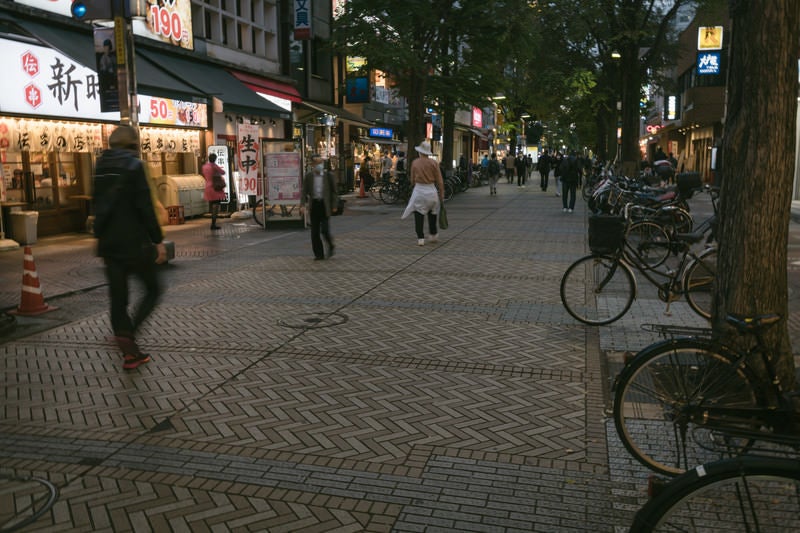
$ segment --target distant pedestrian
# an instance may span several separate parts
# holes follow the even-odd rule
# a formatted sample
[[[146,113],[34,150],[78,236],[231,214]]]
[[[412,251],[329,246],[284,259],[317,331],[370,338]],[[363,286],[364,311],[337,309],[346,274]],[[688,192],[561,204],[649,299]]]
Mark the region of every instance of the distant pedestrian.
[[[337,212],[339,202],[333,173],[325,170],[322,156],[314,153],[311,157],[312,168],[305,174],[301,194],[301,209],[307,209],[311,235],[312,249],[315,260],[323,260],[334,255],[335,246],[330,231],[329,219],[332,213]],[[327,244],[328,251],[326,255],[323,238]]]
[[[359,175],[360,183],[362,183],[365,191],[369,191],[372,187],[374,183],[374,179],[371,173],[371,157],[367,155],[362,161],[359,171]]]
[[[497,195],[497,188],[496,186],[501,174],[501,168],[500,164],[497,160],[497,156],[496,152],[491,154],[491,159],[488,164],[487,167],[488,176],[490,188],[490,195]]]
[[[430,156],[432,155],[431,146],[428,141],[424,141],[414,148],[421,155],[412,162],[410,170],[410,180],[413,190],[407,206],[401,217],[405,220],[413,211],[415,220],[415,230],[417,237],[417,244],[422,247],[425,243],[424,232],[424,220],[426,214],[428,219],[429,242],[437,242],[438,236],[437,216],[441,205],[444,201],[444,185],[441,171],[438,164]]]
[[[526,165],[526,161],[525,157],[520,154],[515,160],[515,170],[517,178],[517,184],[518,188],[525,188],[526,178],[527,174]]]
[[[226,171],[216,164],[217,154],[211,153],[208,157],[208,161],[201,167],[201,172],[205,179],[204,199],[209,202],[209,207],[211,214],[211,230],[217,230],[221,229],[216,223],[220,209],[221,201],[227,197],[224,188],[219,190],[214,188],[214,176],[224,176]]]
[[[110,297],[111,324],[116,343],[123,355],[123,369],[130,370],[150,361],[150,355],[141,352],[135,338],[137,330],[153,311],[161,295],[161,290],[156,265],[167,261],[167,253],[143,162],[138,158],[139,138],[135,128],[123,125],[116,128],[109,138],[109,149],[103,152],[96,164],[93,183],[94,234],[97,239],[97,255],[103,258]],[[129,280],[131,276],[138,278],[144,287],[144,295],[134,307],[133,317],[129,316]]]
[[[541,190],[546,192],[548,187],[551,160],[547,150],[544,150],[542,154],[538,160],[537,167],[540,174],[540,184]]]
[[[582,172],[581,164],[577,156],[575,151],[571,151],[568,156],[564,157],[560,165],[561,170],[562,194],[562,203],[564,212],[572,213],[576,202],[576,193],[577,185],[580,183]]]
[[[511,185],[514,181],[516,165],[516,160],[513,154],[509,153],[505,159],[505,169],[507,182]]]
[[[393,168],[394,162],[390,156],[388,151],[385,151],[383,157],[381,160],[381,177],[383,180],[387,180],[391,177]]]
[[[561,196],[562,184],[560,177],[561,177],[561,170],[560,166],[563,159],[563,155],[560,151],[556,151],[554,155],[550,160],[556,184],[556,191],[555,196]]]

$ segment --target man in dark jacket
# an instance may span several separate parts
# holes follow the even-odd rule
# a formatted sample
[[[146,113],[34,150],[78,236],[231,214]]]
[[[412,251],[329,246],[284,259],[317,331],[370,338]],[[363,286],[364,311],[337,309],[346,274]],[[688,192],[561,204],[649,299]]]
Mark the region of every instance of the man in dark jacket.
[[[563,211],[572,213],[575,205],[576,197],[576,189],[581,180],[582,171],[580,163],[574,150],[562,160],[560,166],[563,196],[562,194]]]
[[[540,186],[542,191],[547,191],[549,178],[549,174],[551,169],[551,160],[547,150],[544,150],[542,154],[539,157],[537,165],[538,170],[540,174]]]
[[[139,139],[136,130],[128,126],[120,126],[109,137],[109,150],[104,151],[97,162],[93,184],[94,234],[98,240],[97,253],[104,261],[111,302],[111,324],[117,344],[123,353],[123,369],[130,370],[150,361],[150,356],[140,351],[135,339],[137,329],[154,309],[161,292],[156,265],[166,261],[167,254],[162,231],[157,218],[143,163],[138,156]],[[129,291],[128,280],[132,275],[138,277],[144,286],[145,293],[131,317],[128,312]]]
[[[302,185],[301,198],[301,209],[306,210],[311,232],[312,250],[316,260],[324,260],[326,256],[323,238],[328,246],[327,258],[333,256],[335,248],[330,229],[329,219],[332,214],[337,212],[339,199],[333,174],[325,170],[323,158],[318,154],[312,154],[311,159],[311,169],[305,174]]]

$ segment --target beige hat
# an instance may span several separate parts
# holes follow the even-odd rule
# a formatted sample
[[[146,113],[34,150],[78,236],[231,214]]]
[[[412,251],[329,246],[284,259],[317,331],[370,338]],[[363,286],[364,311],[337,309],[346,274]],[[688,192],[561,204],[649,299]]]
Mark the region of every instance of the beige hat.
[[[431,150],[431,146],[429,141],[424,141],[419,144],[421,145],[415,147],[415,150],[421,154],[428,155],[428,156],[433,155]]]
[[[133,127],[125,125],[121,125],[114,130],[109,137],[109,145],[111,148],[132,149],[137,149],[139,144],[139,137],[137,131]]]

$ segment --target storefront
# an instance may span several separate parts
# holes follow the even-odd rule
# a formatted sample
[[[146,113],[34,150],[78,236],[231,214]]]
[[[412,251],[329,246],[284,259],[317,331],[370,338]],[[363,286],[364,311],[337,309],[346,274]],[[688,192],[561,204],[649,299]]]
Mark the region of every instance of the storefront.
[[[12,209],[38,211],[38,236],[85,230],[91,195],[91,177],[95,159],[107,145],[107,138],[119,122],[119,112],[101,112],[97,88],[98,80],[96,72],[85,64],[94,60],[91,36],[64,30],[49,29],[50,41],[64,42],[64,47],[86,56],[81,60],[34,41],[21,32],[20,39],[0,39],[3,53],[0,57],[0,68],[4,74],[4,89],[0,112],[0,162],[7,193],[3,208],[4,217]],[[162,88],[173,93],[185,91],[184,100],[147,94],[148,85],[140,84],[138,120],[141,125],[142,149],[151,169],[167,172],[196,172],[203,132],[208,125],[207,110],[204,98],[194,98],[197,91],[179,81],[160,74],[155,66],[136,59],[143,80],[152,75],[151,84],[162,83]],[[81,42],[87,47],[75,47],[71,39]],[[37,33],[46,29],[30,23]]]

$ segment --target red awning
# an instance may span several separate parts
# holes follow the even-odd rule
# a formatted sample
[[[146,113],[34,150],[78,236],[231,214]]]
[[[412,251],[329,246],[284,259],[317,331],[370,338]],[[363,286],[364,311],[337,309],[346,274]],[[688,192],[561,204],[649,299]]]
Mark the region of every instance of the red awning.
[[[289,100],[296,103],[300,103],[302,99],[300,94],[294,86],[251,74],[231,70],[230,73],[240,81],[254,91]]]

